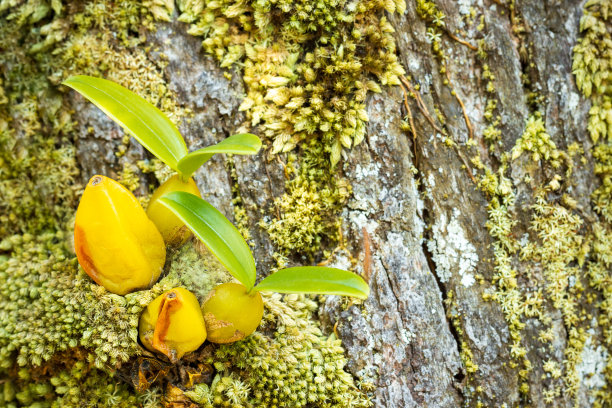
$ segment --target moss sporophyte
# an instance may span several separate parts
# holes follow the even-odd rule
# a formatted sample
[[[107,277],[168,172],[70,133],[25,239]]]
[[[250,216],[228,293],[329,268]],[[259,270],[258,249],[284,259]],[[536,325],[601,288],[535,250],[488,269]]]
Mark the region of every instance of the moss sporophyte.
[[[185,354],[199,348],[206,339],[215,343],[229,343],[244,339],[255,331],[262,320],[264,305],[260,292],[331,294],[367,298],[370,289],[361,277],[348,271],[323,267],[298,267],[283,269],[265,278],[257,286],[255,263],[250,249],[241,234],[228,219],[202,198],[191,175],[215,153],[253,154],[259,151],[262,142],[256,136],[248,134],[233,135],[216,145],[188,153],[184,140],[174,125],[161,111],[128,90],[112,82],[97,78],[80,76],[68,79],[65,83],[77,90],[99,107],[161,160],[178,173],[155,191],[146,214],[132,194],[118,183],[104,176],[93,176],[85,190],[77,211],[75,227],[75,246],[79,263],[94,280],[111,292],[122,295],[152,286],[161,274],[165,261],[165,245],[181,246],[189,237],[187,230],[191,231],[210,251],[239,283],[224,283],[212,289],[201,306],[193,293],[186,289],[178,287],[167,291],[151,302],[140,317],[139,332],[141,343],[151,351],[160,353],[174,363]]]

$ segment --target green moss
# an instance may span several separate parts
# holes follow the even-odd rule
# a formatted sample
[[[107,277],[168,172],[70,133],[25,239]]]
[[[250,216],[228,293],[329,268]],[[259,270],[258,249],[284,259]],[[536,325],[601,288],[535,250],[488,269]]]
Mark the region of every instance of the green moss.
[[[612,223],[612,142],[598,144],[593,150],[593,155],[597,162],[595,165],[595,173],[601,177],[601,186],[594,191],[592,197],[594,203],[594,207],[597,212],[603,216],[608,223]]]
[[[391,34],[394,30],[385,17],[382,3],[369,1],[323,0],[315,2],[308,0],[255,1],[248,4],[237,0],[207,1],[178,1],[181,15],[179,19],[192,24],[189,33],[202,37],[204,50],[219,60],[222,67],[229,67],[235,64],[241,66],[247,95],[239,109],[246,111],[251,126],[259,125],[264,135],[272,140],[272,152],[291,151],[302,141],[315,139],[323,145],[325,153],[333,165],[339,161],[342,148],[348,148],[360,144],[365,134],[365,123],[368,119],[364,102],[369,91],[380,92],[380,84],[399,84],[398,76],[404,73],[395,54],[395,43]],[[396,0],[383,3],[387,10],[403,12],[405,8],[404,0]]]
[[[338,241],[340,237],[340,222],[336,215],[351,194],[351,188],[347,181],[333,174],[327,161],[323,158],[321,145],[311,141],[305,144],[307,146],[298,169],[296,166],[297,156],[289,154],[285,170],[288,179],[285,194],[275,200],[272,211],[273,219],[268,222],[262,219],[261,224],[270,235],[271,240],[277,245],[282,259],[291,254],[304,254],[312,257],[320,249],[323,240]]]
[[[465,338],[465,334],[461,319],[461,311],[456,301],[454,291],[450,290],[446,296],[445,303],[446,315],[450,322],[460,342],[459,346],[461,362],[467,374],[464,389],[464,396],[466,399],[463,406],[473,406],[475,401],[477,405],[481,403],[478,395],[482,392],[478,388],[474,389],[473,385],[475,382],[479,367],[473,360],[473,353],[468,343]]]
[[[204,300],[209,292],[218,284],[229,282],[233,280],[231,276],[214,256],[210,252],[205,246],[195,239],[192,239],[177,251],[173,253],[169,253],[169,271],[166,279],[171,279],[193,292],[200,301]]]
[[[487,226],[492,237],[495,263],[494,288],[485,292],[484,297],[500,303],[510,330],[512,367],[519,367],[519,390],[526,395],[529,391],[529,377],[533,367],[523,343],[522,334],[527,319],[538,319],[545,328],[539,332],[539,340],[544,344],[552,344],[556,331],[552,326],[553,316],[560,314],[567,337],[563,360],[554,359],[552,353],[547,360],[534,362],[549,380],[543,393],[544,401],[551,403],[564,391],[577,402],[583,379],[579,367],[588,338],[588,329],[596,329],[583,304],[595,302],[600,292],[598,325],[607,333],[611,318],[609,305],[612,292],[609,286],[612,236],[609,223],[610,189],[609,141],[600,141],[604,137],[608,137],[609,99],[606,94],[608,63],[605,56],[609,50],[610,34],[606,26],[610,1],[588,1],[582,23],[584,35],[574,50],[574,69],[578,86],[593,102],[588,129],[594,142],[600,142],[592,152],[596,161],[595,170],[603,182],[593,193],[593,208],[604,218],[598,222],[586,221],[577,209],[577,199],[571,196],[573,161],[586,162],[582,148],[576,143],[568,145],[567,151],[558,148],[546,130],[542,116],[536,112],[528,119],[523,133],[512,150],[501,155],[501,165],[497,171],[487,168],[477,156],[472,163],[482,171],[479,186],[489,196],[489,218]],[[514,187],[505,174],[511,166],[521,166],[525,174],[521,181],[534,188],[534,201],[516,208]],[[599,390],[586,390],[595,397],[597,406],[607,406],[612,401],[607,386]],[[483,136],[491,142],[496,141],[498,133],[493,122]],[[489,100],[485,114],[485,120],[493,121],[496,105]],[[528,231],[518,225],[517,219],[529,219]],[[612,365],[609,360],[606,376],[609,384]],[[485,64],[486,80],[493,81]],[[608,351],[612,344],[606,337]],[[516,237],[519,233],[523,234],[519,241]]]
[[[521,341],[526,319],[537,319],[546,327],[551,326],[554,311],[560,312],[568,338],[563,361],[547,360],[541,369],[554,379],[561,378],[562,382],[545,391],[545,400],[553,401],[561,386],[572,397],[577,398],[582,379],[578,370],[586,340],[584,310],[580,300],[585,290],[583,283],[586,270],[583,266],[586,254],[583,220],[575,211],[576,201],[567,193],[562,194],[570,183],[573,166],[573,157],[577,158],[579,147],[570,145],[567,152],[558,149],[547,132],[540,115],[536,113],[527,120],[524,132],[510,153],[502,155],[502,164],[498,172],[493,172],[476,159],[475,163],[483,172],[479,186],[489,195],[489,218],[487,226],[494,241],[495,268],[496,274],[493,279],[496,289],[485,293],[485,299],[491,299],[500,303],[510,330],[511,346],[510,353],[519,371],[520,391],[526,394],[529,390],[529,374],[533,367],[527,356],[527,350]],[[522,165],[527,173],[540,180],[540,170],[546,175],[541,186],[536,187],[534,203],[524,210],[530,222],[529,233],[523,235],[519,241],[515,238],[518,212],[515,203],[514,187],[505,174],[508,166]],[[553,341],[553,333],[551,328],[542,330],[540,340],[546,343]],[[524,152],[531,154],[527,162],[517,163]],[[519,265],[521,273],[516,272]]]
[[[0,107],[0,239],[12,234],[29,232],[36,233],[48,229],[63,229],[72,214],[71,208],[75,203],[75,191],[74,184],[78,171],[74,158],[75,150],[64,134],[72,129],[68,119],[60,113],[61,118],[51,123],[44,117],[39,116],[39,112],[50,109],[48,104],[54,104],[53,113],[57,111],[57,98],[41,101],[36,96],[29,94],[19,97],[11,92],[9,98],[11,102],[9,106]],[[42,135],[43,130],[49,132],[47,137]]]
[[[168,18],[173,3],[162,1],[113,3],[94,1],[73,5],[78,11],[63,16],[62,3],[32,2],[0,11],[6,19],[0,24],[1,47],[17,51],[0,55],[2,65],[11,68],[3,71],[0,96],[0,180],[2,228],[0,234],[0,356],[3,389],[1,405],[66,406],[159,406],[161,393],[156,385],[144,395],[137,395],[120,380],[112,377],[113,370],[143,351],[136,341],[139,314],[152,299],[167,289],[180,285],[188,287],[202,300],[215,283],[228,281],[230,277],[202,246],[190,244],[168,255],[170,265],[165,277],[151,289],[123,296],[111,294],[95,284],[79,268],[72,252],[70,241],[74,213],[80,191],[73,144],[76,137],[69,108],[56,88],[62,79],[75,73],[105,76],[131,89],[159,107],[176,122],[188,115],[188,111],[177,105],[163,78],[164,63],[150,61],[137,33],[143,25],[150,27],[154,18]],[[306,383],[312,395],[310,403],[326,407],[334,397],[336,407],[345,403],[367,405],[367,399],[355,389],[352,377],[344,371],[345,357],[338,342],[324,337],[310,314],[315,303],[304,300],[267,300],[269,330],[250,339],[255,349],[226,347],[219,357],[219,383],[213,389],[225,396],[247,392],[249,401],[264,404],[264,397],[253,394],[254,384],[263,383],[269,395],[282,396],[278,390],[279,378],[261,367],[245,371],[243,359],[262,357],[262,348],[284,357],[289,376]],[[329,177],[330,161],[325,156],[323,144],[319,143],[316,158],[307,159],[297,174],[328,198],[326,207],[319,212],[325,217],[337,209],[339,183]],[[130,141],[126,138],[118,150],[122,182],[133,190],[138,186],[141,172],[154,172],[160,182],[168,176],[168,169],[157,160],[131,163],[124,156]],[[74,363],[58,368],[56,359],[75,350],[83,350]],[[296,360],[284,350],[288,341],[296,349],[311,350],[310,354]],[[324,378],[343,391],[337,393],[322,388],[313,378]],[[54,372],[54,378],[35,376],[35,372]],[[10,380],[20,366],[20,380]],[[317,183],[324,168],[328,177]],[[322,366],[328,374],[321,376],[319,370]],[[293,320],[302,331],[296,334]],[[273,335],[272,325],[280,331]],[[308,361],[311,370],[303,369]]]
[[[612,3],[608,0],[591,0],[586,3],[580,26],[582,36],[575,47],[573,57],[573,69],[578,87],[586,97],[592,101],[587,129],[595,146],[592,153],[595,160],[595,173],[600,177],[601,183],[592,194],[592,204],[594,209],[604,219],[593,224],[592,234],[584,246],[589,255],[586,261],[590,285],[601,293],[602,299],[599,305],[599,324],[603,330],[608,351],[608,362],[606,370],[607,385],[596,393],[596,407],[609,406],[612,402],[612,393],[608,387],[612,382],[612,337],[609,332],[612,319],[612,287],[608,284],[612,267],[612,123],[612,100],[609,81],[611,73],[609,54],[612,49],[612,34],[609,29],[611,19]]]
[[[426,33],[428,41],[431,43],[433,52],[437,57],[441,64],[441,73],[446,73],[446,61],[447,57],[445,56],[441,40],[445,28],[445,24],[444,20],[446,16],[437,6],[434,1],[426,0],[416,0],[416,11],[421,18],[428,23],[427,33]]]
[[[176,123],[191,113],[177,104],[163,77],[165,62],[151,62],[141,29],[153,27],[153,21],[168,19],[175,4],[165,0],[108,2],[100,0],[70,2],[33,0],[0,3],[0,48],[13,50],[0,56],[0,138],[0,344],[1,406],[159,406],[161,392],[157,386],[139,396],[112,374],[116,368],[143,352],[137,342],[138,315],[153,298],[173,286],[186,286],[202,300],[214,284],[231,278],[199,245],[190,244],[168,255],[170,265],[165,277],[151,289],[123,296],[111,294],[95,284],[77,265],[70,243],[74,212],[82,189],[74,150],[76,135],[71,111],[59,82],[73,73],[104,76],[133,90],[168,114]],[[354,5],[344,1],[300,2],[255,2],[251,10],[239,2],[216,5],[211,2],[181,1],[178,6],[194,13],[192,33],[205,36],[205,49],[217,56],[224,66],[241,63],[248,94],[243,105],[251,124],[260,124],[278,151],[288,151],[299,143],[305,154],[288,165],[287,195],[296,208],[275,204],[279,217],[270,222],[271,235],[282,253],[315,253],[325,239],[337,240],[339,224],[335,216],[350,193],[350,186],[331,172],[343,149],[360,143],[365,133],[365,99],[369,91],[380,92],[380,85],[397,83],[403,71],[397,62],[391,27],[380,4],[364,1]],[[214,402],[265,406],[370,406],[367,396],[356,388],[352,376],[343,370],[347,360],[338,340],[323,335],[311,314],[317,304],[302,297],[266,298],[266,327],[242,343],[219,348],[213,359],[219,378],[209,389]],[[169,170],[157,160],[130,163],[125,157],[130,139],[125,138],[118,151],[121,181],[132,190],[138,186],[141,172],[153,172],[162,182]],[[83,354],[58,367],[57,358],[80,349]],[[387,11],[403,11],[404,0],[386,3]],[[301,229],[299,224],[312,215],[322,223]],[[316,198],[316,209],[308,208],[308,199]],[[240,211],[239,195],[233,204]],[[236,214],[240,225],[245,214]]]
[[[539,162],[541,159],[549,162],[553,168],[557,168],[561,165],[560,161],[561,153],[556,147],[550,136],[546,131],[544,124],[540,115],[537,113],[528,119],[522,136],[517,140],[512,152],[512,160],[516,160],[523,152],[527,152],[531,153],[531,159],[535,162]]]
[[[70,368],[43,376],[32,376],[33,372],[26,370],[19,371],[19,376],[5,381],[3,385],[4,392],[0,392],[0,406],[9,407],[25,406],[41,408],[79,408],[85,406],[108,407],[131,407],[140,406],[148,408],[159,407],[161,401],[150,393],[139,395],[134,394],[126,384],[103,371],[90,368],[85,362],[74,362]]]
[[[246,209],[244,207],[243,200],[240,194],[238,183],[238,176],[233,158],[229,156],[226,160],[226,165],[230,172],[230,176],[232,180],[232,204],[234,215],[234,223],[244,238],[247,242],[251,242],[251,236],[249,228],[249,221]]]
[[[398,77],[404,73],[395,54],[394,30],[384,15],[384,11],[404,13],[405,0],[393,0],[384,2],[333,0],[310,1],[304,0],[259,1],[247,3],[235,0],[209,1],[178,1],[181,21],[191,23],[189,34],[202,37],[204,50],[219,60],[221,67],[240,67],[247,94],[240,107],[246,114],[248,121],[243,128],[259,125],[259,133],[271,140],[271,153],[292,151],[299,145],[301,152],[299,159],[292,158],[287,165],[288,180],[285,194],[277,199],[270,212],[271,216],[261,223],[277,246],[276,260],[282,265],[289,254],[303,254],[311,256],[318,251],[323,241],[337,242],[339,226],[337,214],[350,192],[344,181],[330,177],[334,166],[340,159],[342,150],[360,144],[364,137],[367,115],[364,103],[369,92],[381,92],[381,85],[400,83]],[[239,226],[246,225],[246,215],[239,196],[234,192],[235,218]],[[248,229],[241,227],[243,234],[248,237]]]
[[[0,358],[3,368],[15,363],[40,365],[56,352],[81,345],[92,349],[90,359],[97,365],[115,365],[138,353],[135,330],[139,312],[156,290],[148,295],[123,298],[104,292],[78,269],[70,249],[71,225],[80,189],[73,142],[75,138],[71,114],[57,88],[58,83],[67,76],[76,73],[106,76],[136,91],[177,120],[186,113],[177,107],[174,96],[165,86],[162,73],[163,66],[149,61],[144,51],[135,46],[142,41],[131,34],[154,21],[152,15],[138,2],[124,1],[119,6],[102,1],[92,1],[74,6],[78,9],[68,16],[62,15],[62,2],[31,1],[13,6],[9,2],[1,7],[0,47],[13,50],[0,56],[0,64],[4,67],[0,103],[0,237],[7,261],[0,264],[0,278],[3,294],[1,303]],[[126,163],[122,180],[132,188],[138,181],[133,165]],[[118,43],[128,47],[119,51]]]
[[[579,232],[583,222],[581,218],[570,210],[556,204],[551,204],[544,193],[536,197],[536,204],[532,207],[533,217],[531,224],[531,229],[539,238],[537,242],[530,242],[521,249],[521,260],[532,260],[537,265],[541,266],[544,279],[545,290],[554,308],[560,311],[568,334],[568,343],[565,349],[565,388],[569,395],[576,396],[581,382],[576,369],[581,360],[581,355],[586,339],[584,329],[581,325],[581,312],[580,299],[584,289],[581,278],[583,273],[577,262],[581,252],[584,238]]]

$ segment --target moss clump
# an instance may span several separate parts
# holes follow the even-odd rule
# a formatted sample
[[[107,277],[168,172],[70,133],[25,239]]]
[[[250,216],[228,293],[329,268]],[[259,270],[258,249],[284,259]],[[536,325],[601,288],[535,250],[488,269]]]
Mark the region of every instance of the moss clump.
[[[0,219],[0,238],[9,234],[27,232],[35,233],[44,229],[64,229],[76,205],[78,169],[75,160],[73,124],[69,107],[65,104],[57,86],[64,78],[76,73],[107,77],[131,89],[159,107],[175,121],[189,113],[176,105],[174,94],[167,89],[163,76],[164,62],[154,63],[147,58],[144,48],[136,46],[144,40],[132,35],[144,26],[152,27],[153,15],[138,1],[124,1],[119,5],[101,1],[91,1],[73,6],[70,14],[65,13],[65,5],[58,1],[51,8],[45,0],[14,4],[8,3],[0,8],[0,47],[12,51],[0,54],[0,63],[5,69],[0,80],[4,86],[0,92]],[[132,169],[128,167],[123,170],[126,183],[133,187],[133,178],[128,177]],[[127,159],[120,164],[127,166]]]
[[[211,385],[201,384],[186,393],[191,399],[205,407],[259,406],[272,407],[367,407],[372,405],[367,397],[355,387],[352,376],[344,370],[346,359],[339,340],[323,335],[310,316],[318,307],[317,303],[303,296],[288,295],[283,298],[277,294],[264,297],[265,310],[263,324],[259,331],[239,342],[219,347],[208,361],[217,369],[217,376]]]
[[[556,147],[555,143],[551,140],[551,136],[547,132],[543,121],[539,113],[528,118],[523,135],[517,140],[512,152],[512,160],[518,159],[523,152],[530,152],[532,161],[537,162],[541,159],[549,162],[553,168],[558,168],[561,164],[559,160],[562,153]]]
[[[588,244],[592,237],[584,227],[585,223],[576,210],[576,201],[569,194],[574,155],[580,150],[578,146],[570,145],[567,152],[558,149],[547,132],[541,117],[537,112],[527,120],[525,130],[510,153],[502,154],[502,163],[498,172],[492,172],[476,159],[475,164],[484,172],[479,185],[489,196],[489,218],[487,226],[494,241],[495,273],[493,280],[496,289],[485,293],[485,299],[491,299],[500,303],[510,329],[511,346],[510,353],[519,369],[520,391],[526,395],[529,391],[529,376],[534,367],[528,357],[529,350],[522,343],[522,332],[528,319],[536,319],[547,328],[539,332],[542,343],[551,343],[555,336],[553,329],[553,316],[560,314],[568,340],[562,361],[556,361],[553,354],[545,363],[537,362],[538,368],[550,378],[543,397],[547,401],[553,401],[563,388],[578,403],[580,387],[584,387],[580,365],[589,327],[584,306],[580,299],[584,296],[587,270],[584,259],[590,259]],[[516,164],[523,166],[530,179],[540,180],[542,184],[536,187],[534,201],[527,206],[522,202],[522,209],[516,208],[514,187],[505,174],[508,167]],[[529,232],[523,234],[519,242],[516,237],[519,215],[527,216]],[[527,160],[521,157],[524,152],[531,154]],[[593,263],[602,266],[598,260]]]
[[[46,95],[50,90],[38,82],[33,82],[32,89],[18,94],[11,86],[6,89],[9,105],[0,104],[0,239],[16,233],[37,233],[41,231],[63,229],[73,212],[72,207],[76,204],[74,184],[78,171],[74,157],[76,151],[66,136],[72,129],[69,115],[59,110],[63,101],[55,94]]]
[[[596,189],[593,195],[594,209],[605,218],[608,223],[612,222],[612,172],[611,167],[612,157],[612,98],[610,81],[611,69],[609,54],[612,49],[612,33],[610,28],[612,5],[609,0],[591,0],[585,6],[585,13],[581,19],[580,28],[582,32],[582,37],[574,48],[573,61],[573,72],[576,78],[576,84],[585,96],[591,99],[592,106],[589,112],[589,122],[587,128],[593,142],[600,144],[594,148],[593,154],[597,162],[595,170],[602,180],[602,185]]]
[[[272,152],[290,151],[303,140],[314,139],[321,143],[332,164],[338,163],[342,148],[360,144],[365,134],[365,123],[368,119],[364,104],[368,91],[380,92],[380,84],[399,84],[398,75],[405,73],[397,60],[391,26],[384,15],[384,6],[391,12],[405,10],[404,0],[381,2],[364,1],[326,0],[315,2],[304,0],[259,1],[248,3],[234,0],[210,1],[179,1],[180,20],[193,24],[188,33],[203,37],[203,48],[220,61],[222,68],[237,64],[242,66],[247,95],[241,106],[253,126],[260,124],[264,134],[273,141]]]
[[[1,367],[7,368],[14,364],[16,359],[20,365],[39,364],[51,358],[54,352],[77,346],[81,331],[85,330],[87,322],[81,312],[82,305],[74,304],[68,295],[77,272],[76,262],[66,255],[65,236],[61,234],[46,233],[35,237],[29,234],[12,236],[3,240],[0,244],[3,250],[8,252],[8,260],[0,263],[0,356]]]
[[[176,252],[169,254],[169,259],[170,265],[168,275],[165,279],[171,279],[179,283],[186,288],[193,292],[200,301],[204,300],[209,292],[216,285],[232,281],[232,277],[214,256],[210,252],[206,247],[197,240],[193,239],[188,242]]]
[[[313,142],[309,142],[306,149],[299,168],[296,168],[297,157],[290,153],[285,169],[285,173],[289,179],[286,184],[286,192],[280,197],[275,200],[272,211],[275,215],[271,221],[262,220],[261,223],[279,249],[281,255],[280,259],[291,254],[304,254],[312,257],[321,247],[321,243],[325,238],[334,241],[339,240],[341,224],[336,215],[351,194],[351,188],[347,181],[334,175],[323,155],[320,146]]]
[[[474,389],[473,385],[475,378],[478,374],[479,367],[473,360],[473,353],[468,343],[465,339],[465,334],[461,320],[461,311],[455,299],[454,291],[450,290],[447,294],[444,302],[446,307],[446,315],[460,340],[459,348],[461,361],[467,374],[464,389],[468,392],[463,395],[466,397],[465,406],[474,406],[473,403],[476,402],[476,406],[480,406],[481,402],[478,394],[483,391],[480,386]]]
[[[593,156],[596,160],[595,169],[601,180],[601,185],[591,194],[593,209],[602,216],[603,220],[594,224],[592,233],[585,245],[590,255],[586,261],[590,285],[601,292],[603,298],[599,306],[600,312],[598,320],[605,336],[605,343],[608,350],[608,360],[605,374],[607,385],[596,393],[595,406],[602,407],[612,405],[612,393],[608,387],[612,382],[612,339],[609,328],[612,321],[612,288],[607,282],[611,280],[612,262],[612,124],[612,96],[610,92],[610,84],[611,68],[609,55],[612,50],[612,32],[610,28],[612,4],[609,0],[591,0],[586,3],[580,26],[582,36],[575,47],[573,57],[573,69],[578,87],[586,97],[591,99],[588,128],[591,139],[596,145],[593,149]]]
[[[583,222],[581,218],[569,209],[557,204],[551,204],[545,194],[541,194],[536,197],[536,204],[532,205],[533,215],[530,228],[539,239],[535,242],[529,242],[521,250],[520,254],[523,261],[529,260],[541,267],[544,280],[545,291],[554,308],[560,311],[568,336],[568,343],[564,352],[566,357],[564,361],[565,369],[565,390],[572,396],[577,396],[581,380],[576,369],[581,360],[581,354],[586,338],[581,322],[581,307],[579,301],[584,290],[582,279],[583,272],[577,262],[583,250],[584,237],[579,233]],[[551,324],[546,317],[543,322]]]
[[[604,217],[604,218],[608,223],[612,223],[612,142],[598,144],[593,150],[593,155],[597,162],[595,165],[595,173],[601,178],[601,186],[594,191],[592,197],[595,210]]]
[[[0,56],[0,63],[3,67],[0,109],[0,238],[4,258],[0,264],[0,280],[3,292],[0,304],[0,360],[3,366],[41,364],[57,352],[81,345],[93,350],[89,359],[97,365],[116,365],[138,352],[135,332],[139,311],[148,303],[148,295],[123,298],[108,294],[96,286],[78,269],[70,249],[71,223],[81,187],[76,180],[78,173],[73,142],[76,137],[69,108],[56,88],[59,81],[72,73],[103,74],[141,94],[177,119],[185,112],[177,108],[173,95],[165,87],[160,66],[150,62],[143,51],[134,46],[143,40],[132,35],[142,27],[151,25],[154,17],[137,1],[127,1],[114,5],[101,0],[71,5],[71,13],[65,15],[65,5],[60,2],[29,1],[3,4],[0,8],[0,47],[12,50]],[[125,170],[127,183],[135,179]],[[118,52],[119,44],[128,48]]]
[[[97,369],[93,369],[83,362],[74,362],[70,368],[41,377],[26,369],[19,370],[18,375],[6,380],[3,384],[3,392],[0,392],[0,405],[9,408],[23,406],[46,408],[78,408],[86,406],[107,407],[132,407],[139,406],[149,408],[160,406],[160,401],[155,394],[147,393],[140,395],[134,394],[127,385],[106,372]]]
[[[441,41],[442,35],[445,28],[445,14],[436,6],[435,2],[428,0],[416,0],[416,8],[417,12],[422,19],[428,23],[427,36],[428,41],[432,44],[432,50],[442,65],[441,72],[443,74],[446,70],[446,58]]]
[[[276,201],[272,210],[272,219],[262,223],[279,250],[276,257],[282,265],[288,254],[304,254],[310,256],[319,250],[322,240],[337,240],[339,223],[336,214],[345,201],[348,189],[345,182],[329,177],[334,165],[340,160],[342,149],[358,145],[364,138],[368,116],[364,104],[368,92],[381,92],[380,85],[399,84],[399,78],[404,72],[397,60],[392,28],[383,11],[404,13],[405,0],[393,0],[384,2],[335,0],[310,1],[306,0],[257,1],[248,3],[232,0],[215,1],[178,1],[181,21],[191,23],[189,33],[202,37],[204,50],[218,59],[222,67],[239,66],[241,70],[247,94],[239,108],[246,112],[249,123],[243,127],[259,126],[260,132],[272,141],[272,153],[292,151],[299,145],[303,153],[299,159],[290,158],[287,168],[292,179],[287,182],[285,194]],[[242,225],[246,222],[239,196],[235,195],[236,220]],[[315,155],[324,157],[325,161],[315,159]]]

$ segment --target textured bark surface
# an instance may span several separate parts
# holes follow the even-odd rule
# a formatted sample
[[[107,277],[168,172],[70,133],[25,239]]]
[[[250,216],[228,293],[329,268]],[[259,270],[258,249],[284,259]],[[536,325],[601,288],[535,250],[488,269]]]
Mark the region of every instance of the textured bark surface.
[[[526,397],[520,398],[518,368],[512,368],[508,327],[498,303],[483,300],[483,291],[490,287],[494,273],[492,240],[487,229],[487,197],[477,187],[464,166],[471,155],[464,146],[469,134],[460,104],[451,91],[427,40],[426,25],[417,15],[415,3],[408,0],[406,14],[389,16],[394,27],[399,57],[413,83],[419,83],[424,105],[433,118],[436,107],[446,119],[445,130],[459,148],[449,148],[423,115],[414,99],[408,100],[415,120],[415,137],[400,128],[406,112],[400,87],[387,87],[369,99],[367,108],[370,119],[365,141],[345,154],[338,171],[352,183],[353,194],[341,214],[346,249],[336,252],[331,264],[346,268],[349,254],[358,259],[356,270],[369,278],[372,294],[362,307],[348,306],[340,298],[328,297],[319,314],[329,331],[335,325],[350,358],[349,369],[359,379],[370,379],[376,384],[374,407],[453,407],[476,404],[469,396],[480,386],[479,400],[486,406],[516,406],[529,400],[532,406],[543,406],[543,355],[557,355],[561,361],[567,336],[562,324],[557,324],[555,350],[541,353],[537,338],[538,322],[528,320],[522,342],[534,367],[529,377],[530,389]],[[584,148],[587,163],[575,169],[574,196],[585,219],[597,218],[590,210],[589,195],[598,183],[593,173],[586,127],[589,104],[578,93],[571,72],[571,50],[577,39],[582,1],[516,1],[515,12],[522,17],[524,32],[514,34],[509,8],[488,0],[463,1],[439,0],[436,5],[445,12],[447,28],[474,45],[484,34],[463,22],[466,8],[474,7],[486,24],[487,63],[494,76],[503,150],[508,152],[522,134],[527,117],[534,111],[527,94],[536,90],[541,97],[547,131],[560,149],[577,140]],[[150,36],[152,61],[164,54],[168,61],[165,78],[178,98],[178,104],[193,109],[194,118],[180,127],[191,150],[221,140],[236,129],[244,118],[238,110],[244,90],[238,72],[228,81],[216,62],[202,51],[199,40],[187,34],[182,23],[167,23]],[[258,224],[261,214],[284,190],[283,155],[272,157],[265,151],[254,157],[236,157],[237,187],[248,216],[259,272],[263,276],[273,264],[274,246]],[[118,174],[123,160],[135,161],[147,155],[134,141],[121,159],[112,154],[120,143],[124,133],[81,97],[72,96],[81,136],[77,148],[84,183],[90,173]],[[482,134],[487,125],[483,117],[487,96],[482,76],[483,64],[472,49],[443,34],[442,40],[451,85],[465,105],[481,160],[495,169],[500,159],[499,151],[491,153],[485,146]],[[196,173],[197,184],[211,203],[232,218],[232,178],[223,158],[218,156]],[[525,172],[519,164],[510,169],[519,208],[528,208],[535,201],[531,187],[521,182]],[[460,334],[447,317],[450,305],[444,302],[451,290],[462,330]],[[475,375],[469,375],[459,355],[466,344],[478,369]],[[574,401],[561,395],[555,399],[554,406],[572,406]],[[530,219],[518,219],[517,229],[526,232]],[[589,405],[584,388],[580,404]],[[482,282],[473,282],[476,275],[482,275]]]

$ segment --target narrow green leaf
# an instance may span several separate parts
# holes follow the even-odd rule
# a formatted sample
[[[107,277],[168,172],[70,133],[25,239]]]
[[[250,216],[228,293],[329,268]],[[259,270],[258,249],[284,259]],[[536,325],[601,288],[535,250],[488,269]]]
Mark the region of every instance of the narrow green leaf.
[[[262,144],[260,139],[257,136],[247,133],[230,136],[217,144],[200,149],[190,153],[179,161],[177,170],[186,176],[191,176],[196,170],[210,159],[214,154],[221,153],[227,153],[245,155],[256,154],[260,149]]]
[[[296,267],[279,270],[261,281],[254,289],[258,291],[288,293],[304,293],[319,294],[351,296],[366,299],[370,291],[368,284],[357,274],[347,271],[334,268],[310,266]]]
[[[93,103],[139,142],[154,155],[173,169],[178,171],[178,163],[188,152],[185,142],[177,128],[167,117],[164,113],[141,97],[120,85],[108,80],[82,75],[69,77],[63,84],[71,87]]]
[[[240,233],[228,219],[208,202],[192,194],[184,192],[171,192],[161,197],[160,202],[169,209],[184,222],[187,227],[204,243],[234,277],[250,290],[255,283],[256,271],[255,263],[252,254],[248,245]]]

